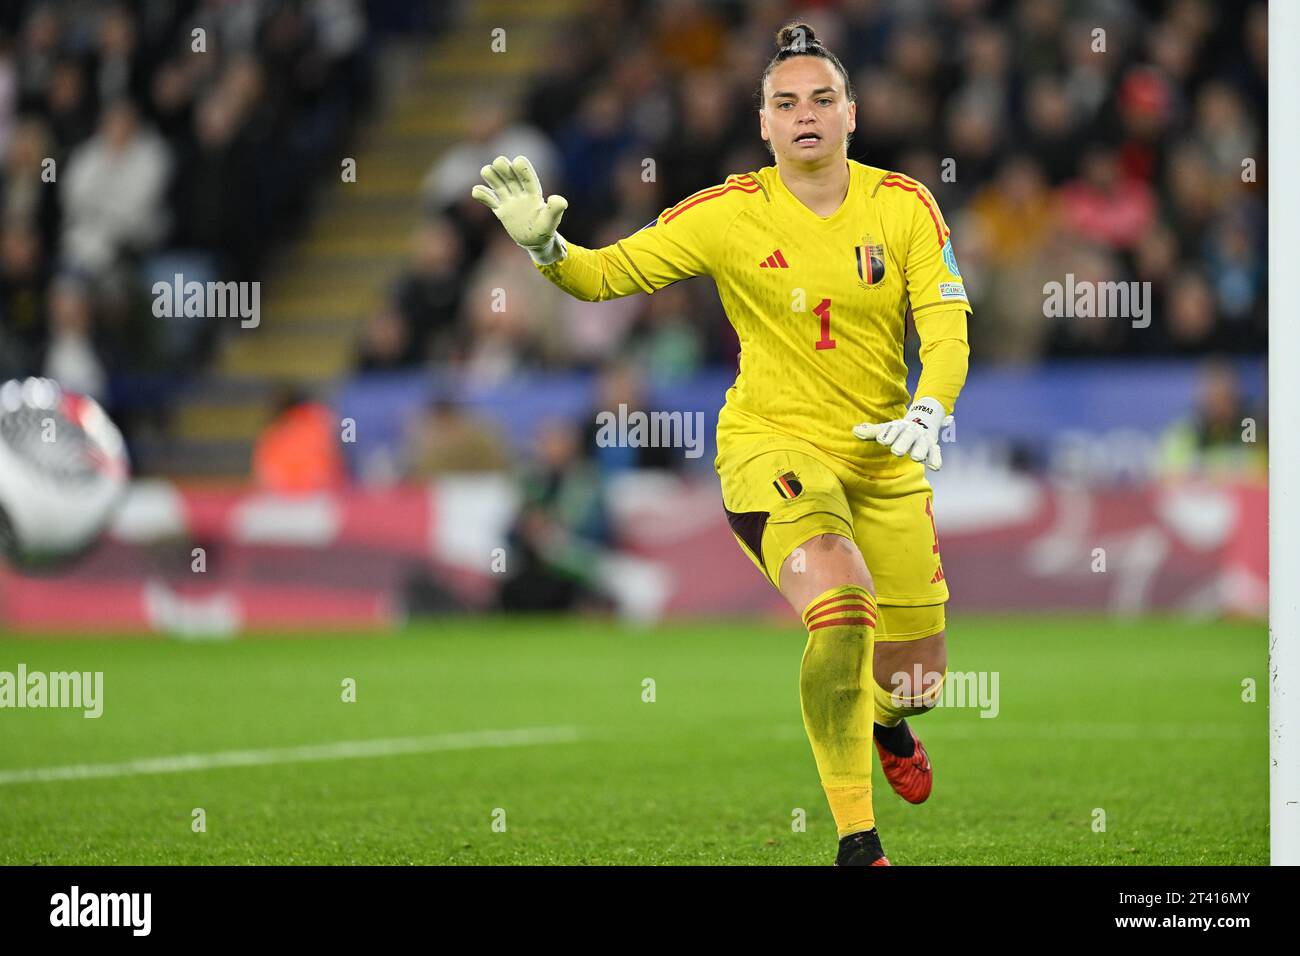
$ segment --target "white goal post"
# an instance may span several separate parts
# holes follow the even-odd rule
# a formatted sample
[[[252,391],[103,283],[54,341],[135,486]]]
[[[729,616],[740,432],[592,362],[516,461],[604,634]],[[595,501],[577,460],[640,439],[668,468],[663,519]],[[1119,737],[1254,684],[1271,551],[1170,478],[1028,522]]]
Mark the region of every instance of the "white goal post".
[[[1269,653],[1271,863],[1275,865],[1300,865],[1300,436],[1286,425],[1289,409],[1300,409],[1300,312],[1286,288],[1292,273],[1300,269],[1300,245],[1295,230],[1300,220],[1300,188],[1293,174],[1300,166],[1300,59],[1294,44],[1300,36],[1300,2],[1273,0],[1269,4],[1269,152],[1266,171],[1269,191],[1269,475],[1269,558],[1270,604]]]

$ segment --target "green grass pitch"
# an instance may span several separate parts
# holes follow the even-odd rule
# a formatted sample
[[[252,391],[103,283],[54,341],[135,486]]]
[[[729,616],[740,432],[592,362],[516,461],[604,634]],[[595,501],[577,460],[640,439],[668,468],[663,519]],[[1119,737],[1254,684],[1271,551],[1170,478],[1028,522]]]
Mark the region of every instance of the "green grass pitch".
[[[805,638],[793,621],[693,621],[640,630],[590,618],[533,619],[459,618],[415,623],[388,637],[258,638],[211,644],[148,640],[0,640],[0,669],[104,671],[104,715],[96,720],[62,710],[0,710],[0,864],[828,864],[836,839],[800,720],[796,678]],[[913,807],[894,796],[876,768],[877,822],[894,864],[1265,864],[1268,858],[1267,634],[1263,624],[1087,617],[975,617],[951,614],[950,670],[998,672],[999,714],[985,719],[975,708],[941,708],[914,723],[932,755],[937,781],[929,803]],[[280,763],[279,748],[542,727],[540,740],[503,746],[451,745],[377,756]],[[250,750],[267,751],[266,763],[52,781],[14,780],[14,771]],[[1247,677],[1260,688],[1257,703],[1241,699]],[[356,702],[341,700],[344,679],[356,680]],[[206,833],[191,829],[194,808],[206,814]],[[799,807],[807,812],[803,833],[791,826]],[[643,701],[645,679],[654,680],[654,702]]]

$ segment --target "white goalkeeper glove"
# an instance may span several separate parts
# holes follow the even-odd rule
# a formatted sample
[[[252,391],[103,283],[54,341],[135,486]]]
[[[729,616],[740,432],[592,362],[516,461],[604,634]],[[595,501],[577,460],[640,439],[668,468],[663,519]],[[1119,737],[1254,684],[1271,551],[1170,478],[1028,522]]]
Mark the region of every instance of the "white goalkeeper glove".
[[[942,456],[940,448],[940,431],[954,422],[953,416],[945,416],[945,409],[936,399],[923,397],[913,402],[902,419],[879,423],[863,423],[854,427],[853,432],[856,437],[864,441],[874,439],[880,444],[888,446],[893,454],[900,457],[908,453],[914,461],[923,462],[932,470],[937,471],[942,467]]]
[[[564,256],[564,242],[556,233],[563,213],[567,208],[567,200],[556,194],[545,200],[536,172],[527,157],[517,156],[512,162],[504,156],[499,156],[490,164],[483,167],[480,172],[487,185],[475,185],[471,192],[473,197],[491,209],[513,240],[529,252],[534,261],[542,265],[553,263]]]

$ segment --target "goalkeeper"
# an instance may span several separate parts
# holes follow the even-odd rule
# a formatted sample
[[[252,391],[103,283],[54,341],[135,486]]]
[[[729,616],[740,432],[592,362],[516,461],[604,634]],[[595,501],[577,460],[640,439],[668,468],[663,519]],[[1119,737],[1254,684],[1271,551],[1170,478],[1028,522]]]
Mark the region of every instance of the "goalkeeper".
[[[740,370],[719,416],[717,462],[727,519],[743,551],[801,616],[808,635],[799,676],[802,717],[839,838],[838,865],[889,865],[876,828],[871,784],[873,744],[891,788],[912,804],[931,794],[933,773],[927,752],[907,721],[932,709],[947,671],[945,604],[948,598],[926,469],[941,468],[940,432],[966,378],[968,302],[944,218],[930,192],[915,179],[846,158],[857,107],[841,62],[801,23],[785,27],[760,82],[759,132],[775,158],[774,166],[733,176],[666,209],[649,226],[605,248],[589,249],[567,242],[558,232],[566,201],[544,195],[528,160],[499,158],[481,171],[486,184],[473,189],[551,282],[581,300],[595,301],[656,290],[689,276],[711,275],[741,344]],[[914,398],[906,391],[905,320],[909,306],[921,341],[922,371]]]

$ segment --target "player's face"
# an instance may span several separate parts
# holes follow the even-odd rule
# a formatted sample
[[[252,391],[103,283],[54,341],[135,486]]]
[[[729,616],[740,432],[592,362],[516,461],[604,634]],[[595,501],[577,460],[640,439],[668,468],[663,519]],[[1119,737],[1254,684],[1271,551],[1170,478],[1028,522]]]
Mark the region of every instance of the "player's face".
[[[771,144],[778,161],[814,166],[845,156],[847,136],[855,129],[856,104],[849,102],[839,73],[830,63],[820,57],[798,56],[782,62],[772,70],[765,85],[763,107],[760,111],[760,131],[763,139]]]

